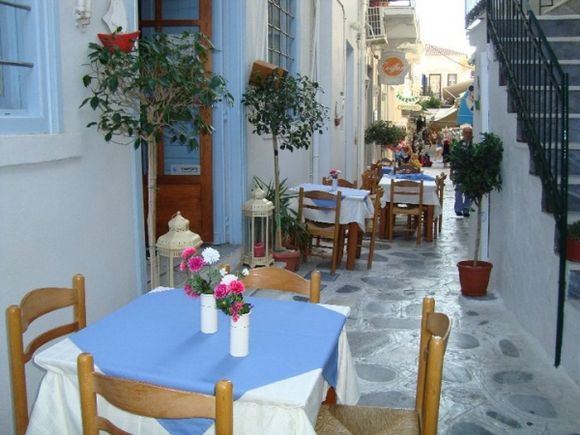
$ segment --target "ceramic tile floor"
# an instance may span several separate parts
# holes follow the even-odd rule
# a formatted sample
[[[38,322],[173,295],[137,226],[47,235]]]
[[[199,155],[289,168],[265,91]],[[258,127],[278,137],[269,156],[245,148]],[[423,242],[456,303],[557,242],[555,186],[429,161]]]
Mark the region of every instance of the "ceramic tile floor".
[[[437,310],[447,313],[454,322],[445,360],[438,433],[455,435],[520,434],[580,434],[580,388],[561,370],[555,369],[548,358],[505,308],[499,294],[491,293],[485,298],[475,299],[461,297],[455,263],[466,256],[466,243],[468,236],[468,219],[456,218],[453,212],[453,185],[447,182],[443,230],[436,242],[415,246],[415,241],[402,235],[390,242],[380,241],[376,249],[373,268],[367,272],[365,250],[354,271],[346,271],[342,266],[333,277],[329,273],[329,262],[325,258],[311,257],[308,263],[302,265],[299,273],[307,275],[316,267],[323,272],[322,303],[349,305],[353,309],[346,326],[362,392],[359,405],[369,405],[412,408],[414,404],[419,329],[422,298],[427,294],[435,296]],[[442,169],[435,167],[428,172],[437,173]]]

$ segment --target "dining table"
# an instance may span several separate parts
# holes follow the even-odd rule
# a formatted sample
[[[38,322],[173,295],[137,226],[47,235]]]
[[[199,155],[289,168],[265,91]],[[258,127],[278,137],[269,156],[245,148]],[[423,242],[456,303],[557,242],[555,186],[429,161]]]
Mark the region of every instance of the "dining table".
[[[388,218],[388,206],[391,200],[390,195],[391,183],[393,179],[398,180],[404,180],[423,181],[423,205],[425,209],[425,240],[429,242],[433,241],[433,223],[435,216],[441,215],[441,204],[437,192],[437,188],[435,178],[427,174],[419,173],[415,174],[384,174],[379,182],[379,186],[383,187],[383,195],[381,199],[381,223],[379,233],[380,238],[385,239],[388,232],[389,219]],[[418,204],[417,196],[409,196],[398,198],[401,202],[406,202],[410,204]]]
[[[252,303],[250,330],[250,351],[247,357],[234,357],[229,354],[229,317],[220,312],[218,332],[206,335],[200,331],[200,299],[190,297],[181,289],[158,288],[139,297],[107,316],[38,353],[34,359],[36,364],[46,370],[30,418],[27,434],[67,433],[82,434],[82,424],[76,366],[77,355],[82,352],[89,352],[93,355],[97,372],[184,390],[212,394],[215,382],[221,379],[231,380],[234,391],[234,434],[315,434],[314,427],[319,409],[329,387],[334,387],[338,403],[355,404],[359,398],[357,378],[344,326],[350,310],[346,307],[248,296],[246,301]],[[100,400],[99,413],[132,434],[194,434],[213,433],[213,420],[205,419],[162,420],[130,414]]]
[[[358,252],[357,247],[362,234],[365,230],[365,223],[366,219],[371,219],[374,215],[374,207],[369,190],[351,188],[311,183],[303,183],[299,185],[291,187],[289,191],[298,192],[302,188],[307,191],[341,192],[341,207],[339,220],[340,224],[347,227],[347,251],[346,270],[354,270]],[[335,221],[335,213],[331,211],[318,210],[312,209],[304,209],[304,219],[325,223],[329,223],[333,224]],[[293,207],[297,209],[297,204],[292,204]]]

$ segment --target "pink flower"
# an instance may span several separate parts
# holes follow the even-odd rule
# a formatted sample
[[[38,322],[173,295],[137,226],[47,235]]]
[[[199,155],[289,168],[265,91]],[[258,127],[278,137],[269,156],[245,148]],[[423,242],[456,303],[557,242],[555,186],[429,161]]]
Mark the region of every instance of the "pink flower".
[[[187,266],[186,267],[186,263],[185,261],[181,261],[179,265],[179,269],[181,272],[185,271]]]
[[[198,256],[194,256],[189,259],[187,264],[190,271],[194,273],[198,272],[203,268],[204,264],[204,262],[202,258]]]
[[[185,259],[197,253],[197,249],[194,247],[187,247],[182,251],[181,256],[182,259]]]
[[[194,289],[189,284],[185,284],[184,286],[184,290],[187,295],[194,298],[198,296],[198,293],[194,291]]]
[[[244,292],[245,288],[244,284],[240,281],[238,280],[234,280],[236,281],[232,281],[229,285],[230,290],[234,293],[241,294]]]
[[[217,286],[214,290],[214,292],[216,299],[221,299],[226,297],[230,292],[227,285],[226,285],[222,283]]]

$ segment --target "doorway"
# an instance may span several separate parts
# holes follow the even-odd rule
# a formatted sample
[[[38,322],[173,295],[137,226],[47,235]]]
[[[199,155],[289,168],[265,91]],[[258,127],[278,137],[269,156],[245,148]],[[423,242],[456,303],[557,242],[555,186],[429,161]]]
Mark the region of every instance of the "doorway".
[[[199,149],[189,150],[186,145],[173,142],[168,138],[164,138],[158,149],[157,208],[156,235],[162,235],[168,231],[167,223],[178,210],[190,223],[190,230],[200,235],[204,242],[211,242],[213,238],[212,139],[211,135],[203,135],[198,139]],[[157,33],[179,34],[186,31],[192,33],[201,32],[211,39],[211,27],[212,19],[211,0],[139,0],[139,27],[144,37]],[[145,215],[147,215],[146,149],[144,149],[143,186]],[[211,120],[210,111],[205,115]],[[207,69],[211,69],[211,60]]]

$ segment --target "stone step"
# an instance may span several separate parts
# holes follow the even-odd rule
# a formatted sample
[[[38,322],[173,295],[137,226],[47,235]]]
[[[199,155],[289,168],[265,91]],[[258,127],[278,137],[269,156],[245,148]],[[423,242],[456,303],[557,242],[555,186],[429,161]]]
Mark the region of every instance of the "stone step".
[[[554,0],[551,5],[547,5],[542,7],[541,14],[542,16],[551,15],[576,15],[580,14],[580,0]]]
[[[541,27],[546,37],[553,37],[577,35],[579,34],[580,24],[580,15],[545,15],[537,17]]]
[[[568,142],[571,143],[580,142],[580,114],[570,114],[568,122]],[[540,129],[539,133],[540,137],[543,137],[543,132],[557,131],[558,127],[556,121],[547,121],[546,123],[542,123]],[[518,120],[517,131],[517,140],[521,142],[528,142],[526,135],[524,131],[524,126],[522,121]]]
[[[557,93],[549,88],[538,87],[534,89],[524,87],[523,92],[523,96],[525,100],[530,102],[530,107],[539,107],[539,112],[543,112],[547,109],[552,108],[558,112],[562,112],[562,104],[563,98],[557,95]],[[580,86],[570,86],[568,94],[568,106],[570,114],[576,114],[580,113]],[[508,111],[511,113],[517,113],[517,104],[516,100],[511,93],[508,93]],[[535,109],[531,112],[537,112]]]

